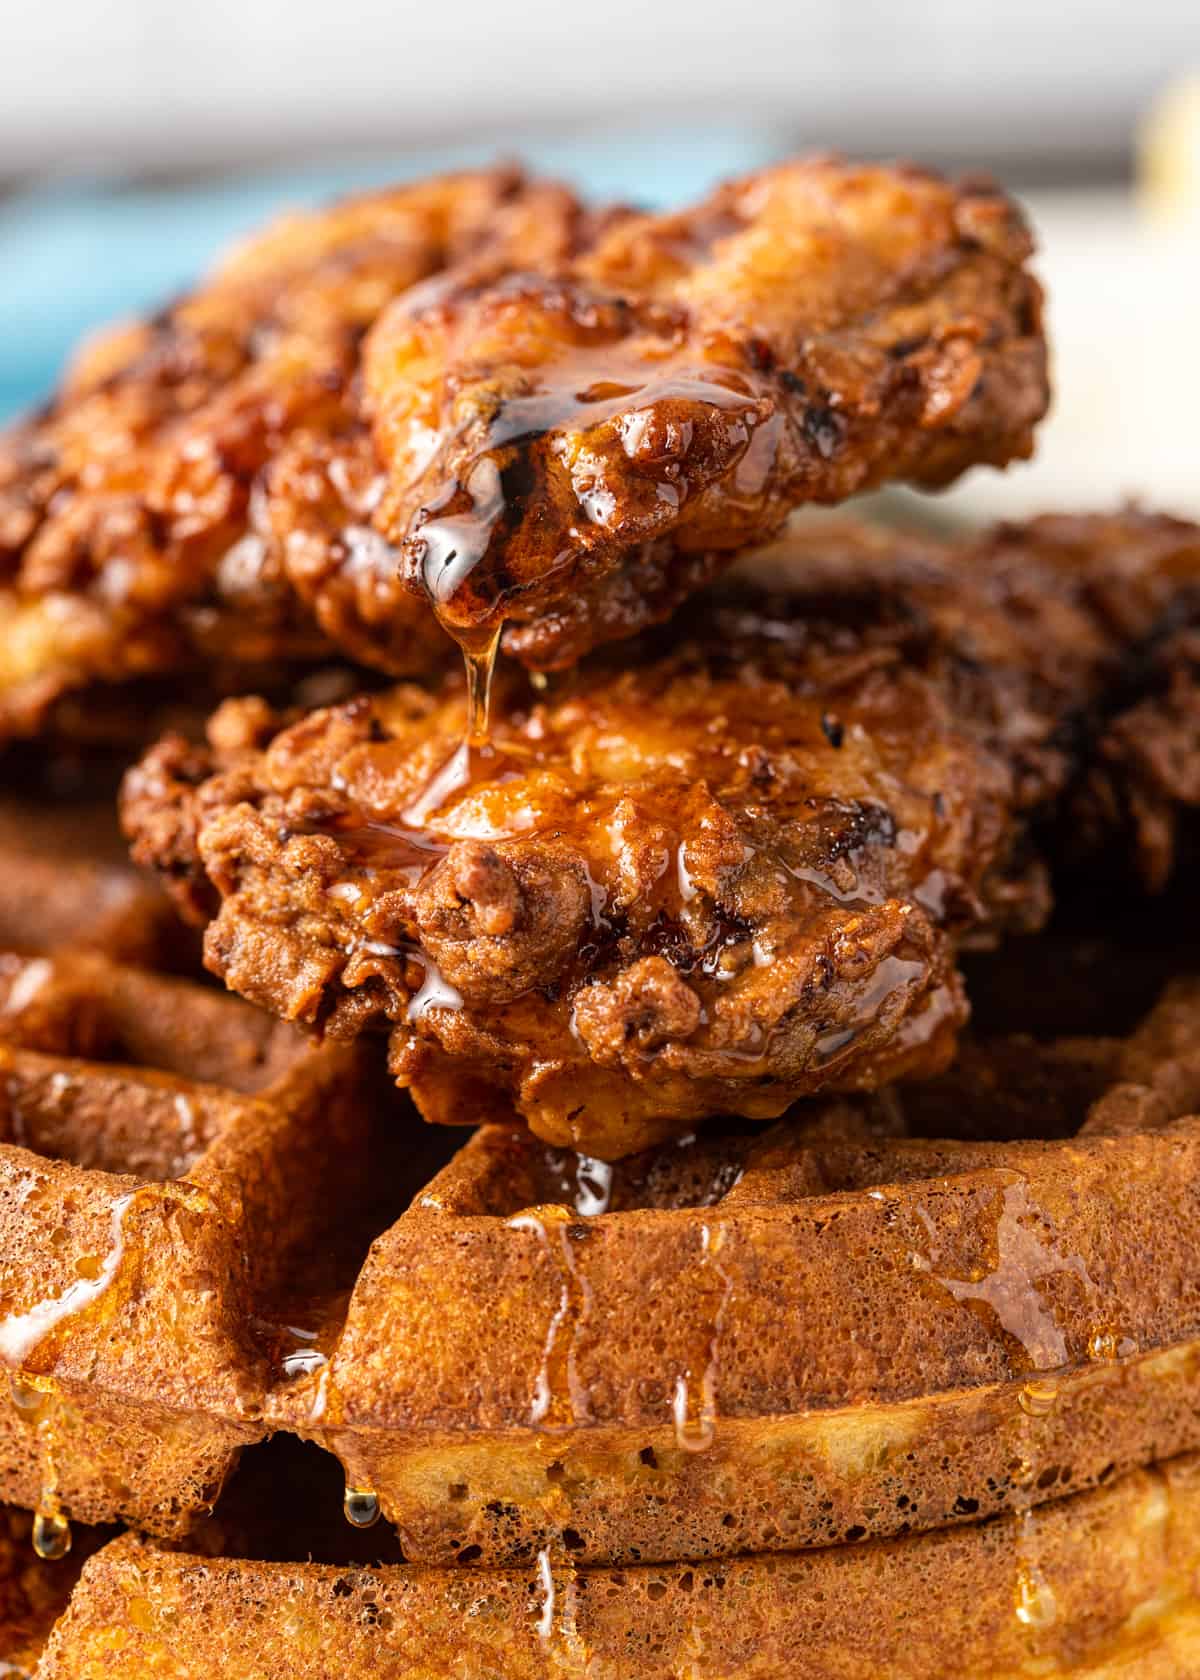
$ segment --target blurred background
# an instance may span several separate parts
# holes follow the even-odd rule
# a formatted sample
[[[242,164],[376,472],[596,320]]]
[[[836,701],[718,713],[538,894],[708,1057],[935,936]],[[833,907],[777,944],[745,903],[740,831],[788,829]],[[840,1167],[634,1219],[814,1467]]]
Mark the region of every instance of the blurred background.
[[[856,154],[906,154],[951,170],[991,170],[1025,197],[1039,233],[1056,347],[1057,407],[1035,464],[1002,476],[978,471],[936,506],[949,514],[1019,514],[1042,505],[1106,505],[1131,494],[1192,514],[1200,511],[1193,400],[1200,381],[1200,8],[1177,0],[1104,0],[1054,7],[1041,0],[824,0],[743,0],[735,6],[680,0],[612,0],[596,14],[548,0],[501,8],[476,0],[408,7],[391,1],[215,0],[197,7],[160,0],[8,0],[0,61],[0,419],[45,394],[78,334],[108,319],[161,302],[203,269],[215,248],[282,206],[461,163],[517,154],[598,194],[663,205],[702,193],[715,179],[797,150],[834,147]]]

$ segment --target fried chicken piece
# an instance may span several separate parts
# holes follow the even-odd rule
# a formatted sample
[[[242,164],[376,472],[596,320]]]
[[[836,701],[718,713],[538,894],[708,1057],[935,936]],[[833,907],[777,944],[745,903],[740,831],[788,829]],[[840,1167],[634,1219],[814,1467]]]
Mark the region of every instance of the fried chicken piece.
[[[145,324],[121,328],[83,351],[53,404],[0,439],[0,736],[37,731],[61,696],[96,682],[115,683],[222,662],[233,666],[328,657],[331,639],[356,652],[366,624],[376,658],[402,674],[434,669],[454,653],[421,602],[390,589],[398,561],[370,521],[383,484],[356,392],[362,335],[395,296],[458,261],[479,277],[562,260],[596,225],[568,191],[499,169],[436,179],[286,218],[231,255],[203,287]],[[318,597],[305,585],[313,571],[334,574]]]
[[[888,478],[942,486],[971,464],[1025,457],[1048,398],[1039,288],[1025,267],[1032,243],[1016,207],[989,183],[954,185],[911,166],[861,166],[822,157],[791,162],[721,187],[704,203],[677,214],[623,218],[569,261],[542,273],[513,273],[482,289],[468,275],[400,298],[373,328],[363,351],[367,399],[388,481],[374,524],[401,551],[408,584],[425,590],[451,633],[479,644],[504,621],[506,649],[534,668],[563,668],[599,642],[660,617],[664,595],[678,601],[738,549],[770,539],[797,503],[837,501]]]
[[[593,647],[663,620],[799,500],[833,500],[890,475],[942,483],[970,463],[1022,455],[1046,400],[1038,289],[1023,267],[1030,241],[1014,208],[991,188],[955,188],[912,169],[859,168],[819,159],[726,186],[695,210],[666,218],[586,210],[567,190],[504,170],[445,177],[287,219],[228,258],[207,284],[148,323],[119,329],[83,352],[54,403],[0,440],[0,736],[37,732],[64,693],[222,662],[233,667],[328,657],[331,646],[392,675],[427,674],[451,656],[420,589],[437,572],[438,612],[460,640],[483,639],[504,618],[507,648],[532,668],[560,668]]]
[[[687,1129],[714,1112],[768,1117],[817,1088],[860,1089],[942,1067],[966,1011],[955,967],[958,948],[1042,923],[1050,903],[1037,838],[1074,788],[1092,744],[1112,731],[1110,704],[1127,705],[1141,655],[1185,600],[1200,561],[1195,528],[1129,514],[1116,520],[1010,529],[957,549],[902,538],[797,533],[755,562],[774,587],[732,579],[680,617],[669,636],[634,641],[539,692],[507,668],[491,747],[461,762],[464,703],[457,673],[432,690],[409,685],[319,711],[284,729],[263,702],[231,703],[214,717],[207,751],[168,737],[126,780],[124,818],[139,860],[156,866],[208,927],[207,962],[232,988],[286,1017],[334,1034],[390,1030],[393,1070],[431,1120],[473,1122],[514,1102],[540,1136],[609,1159]]]

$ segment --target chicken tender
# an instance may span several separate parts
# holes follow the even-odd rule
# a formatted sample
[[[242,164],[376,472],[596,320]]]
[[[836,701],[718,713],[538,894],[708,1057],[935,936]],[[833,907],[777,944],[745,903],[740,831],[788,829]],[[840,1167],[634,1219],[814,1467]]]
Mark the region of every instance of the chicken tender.
[[[669,217],[587,209],[567,189],[504,169],[434,179],[285,220],[229,257],[205,285],[149,322],[120,329],[84,350],[53,404],[0,439],[0,737],[52,728],[63,695],[210,666],[302,665],[336,651],[392,676],[427,675],[455,656],[437,621],[478,654],[507,625],[505,647],[533,669],[562,668],[593,647],[663,621],[748,544],[772,533],[795,501],[837,499],[888,476],[942,483],[970,463],[1023,455],[1047,398],[1037,285],[1024,269],[1030,240],[1014,207],[991,188],[954,188],[911,169],[862,168],[821,160],[788,165],[720,190],[706,205]]]
[[[1109,791],[1107,839],[1153,790],[1160,838],[1170,809],[1196,802],[1196,759],[1153,789],[1143,766],[1118,755],[1123,719],[1172,693],[1148,656],[1195,595],[1200,534],[1189,525],[1131,514],[1107,520],[1040,521],[955,548],[892,536],[798,532],[745,567],[772,585],[739,575],[682,615],[668,638],[642,638],[539,691],[510,668],[490,747],[464,755],[462,679],[362,696],[289,722],[258,700],[230,703],[214,717],[206,750],[169,737],[126,780],[125,819],[139,860],[155,865],[208,927],[207,963],[234,989],[288,1018],[333,1034],[388,1030],[393,1070],[431,1120],[472,1122],[513,1102],[540,1136],[606,1158],[641,1148],[718,1113],[768,1117],[817,1088],[862,1089],[942,1067],[965,1015],[956,954],[1045,920],[1054,829],[1099,764]],[[1158,852],[1152,877],[1170,874],[1171,856]]]
[[[435,179],[285,219],[231,255],[203,287],[146,323],[119,329],[84,350],[53,403],[0,439],[0,735],[29,734],[47,726],[61,697],[92,684],[123,683],[181,671],[325,659],[334,640],[357,652],[347,621],[374,626],[380,589],[387,599],[381,659],[404,674],[435,669],[454,652],[422,603],[391,588],[398,562],[370,521],[384,484],[356,395],[363,334],[398,293],[459,260],[480,275],[560,260],[592,222],[567,190],[498,170]],[[337,579],[317,598],[303,586],[313,570],[335,569]]]
[[[666,563],[674,597],[692,588],[688,563],[711,569],[738,549],[770,539],[796,504],[837,501],[890,478],[942,486],[975,462],[1001,465],[1028,452],[1048,399],[1039,287],[1026,268],[1032,241],[1014,204],[986,182],[957,186],[910,166],[861,166],[822,157],[791,162],[721,187],[705,202],[676,214],[622,218],[568,261],[546,272],[512,272],[488,287],[454,274],[399,298],[371,332],[363,353],[367,402],[388,481],[374,523],[402,553],[406,576],[459,639],[479,646],[505,624],[505,646],[532,667],[562,668],[618,627],[596,615],[612,577],[628,602],[621,615],[626,632],[656,617]],[[650,584],[644,605],[636,586],[642,571]]]

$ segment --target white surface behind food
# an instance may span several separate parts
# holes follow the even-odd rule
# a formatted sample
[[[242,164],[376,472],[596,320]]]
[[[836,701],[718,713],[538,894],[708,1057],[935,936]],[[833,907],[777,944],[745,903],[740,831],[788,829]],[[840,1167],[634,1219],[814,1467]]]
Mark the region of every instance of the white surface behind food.
[[[1035,460],[1000,473],[978,468],[924,510],[938,517],[988,519],[1023,516],[1054,507],[1073,509],[1109,507],[1129,497],[1169,511],[1200,517],[1200,218],[1181,213],[1163,216],[1130,195],[1073,194],[1029,203],[1041,246],[1038,268],[1048,290],[1048,325],[1053,351],[1054,408],[1039,432]]]
[[[429,144],[538,124],[661,126],[675,118],[782,124],[790,144],[839,146],[991,161],[1120,154],[1141,108],[1200,49],[1194,0],[1092,0],[1056,5],[1037,0],[847,0],[818,4],[796,0],[615,0],[591,11],[552,0],[460,0],[453,6],[386,0],[342,0],[336,7],[303,0],[40,0],[8,0],[0,49],[0,171],[93,165],[99,160],[154,167],[268,151],[274,157],[331,143]]]

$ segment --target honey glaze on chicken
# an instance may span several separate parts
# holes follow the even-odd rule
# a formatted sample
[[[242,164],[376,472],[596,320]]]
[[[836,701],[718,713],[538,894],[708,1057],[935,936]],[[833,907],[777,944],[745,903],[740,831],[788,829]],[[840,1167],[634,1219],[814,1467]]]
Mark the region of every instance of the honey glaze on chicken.
[[[192,888],[204,902],[203,874],[223,900],[207,939],[208,962],[232,986],[285,1014],[338,1033],[391,1024],[393,1069],[431,1119],[470,1120],[513,1099],[544,1137],[614,1157],[722,1111],[765,1117],[823,1085],[856,1088],[943,1065],[965,1013],[953,957],[957,932],[990,917],[1036,919],[1040,898],[1010,866],[1013,785],[1006,763],[950,715],[939,683],[882,639],[780,600],[727,598],[691,619],[665,654],[634,643],[626,660],[594,662],[543,699],[512,669],[500,673],[490,746],[470,755],[465,781],[424,813],[419,807],[465,727],[461,680],[435,695],[408,686],[309,716],[256,749],[266,729],[252,702],[224,709],[215,722],[218,770],[181,743],[166,742],[130,780],[126,813],[145,857],[192,857]]]
[[[513,665],[500,670],[492,742],[469,755],[458,786],[429,794],[462,738],[467,713],[461,677],[434,689],[405,685],[287,722],[255,700],[216,713],[207,750],[167,737],[127,779],[124,817],[136,848],[208,928],[207,961],[230,985],[280,1014],[338,1034],[389,1030],[394,1071],[432,1119],[470,1121],[517,1106],[542,1136],[611,1159],[720,1113],[767,1117],[818,1087],[863,1088],[940,1066],[964,1012],[955,961],[960,946],[1039,924],[1048,909],[1044,855],[1133,856],[1152,887],[1169,879],[1186,836],[1198,711],[1194,623],[1200,540],[1195,526],[1129,512],[1090,519],[1045,519],[949,547],[849,526],[800,528],[661,633],[589,661],[539,694]],[[1167,756],[1140,750],[1146,740],[1172,743]]]
[[[468,268],[415,288],[385,312],[364,344],[364,400],[387,483],[372,518],[400,558],[402,575],[477,663],[503,628],[505,646],[534,669],[566,668],[591,646],[659,619],[740,549],[773,535],[797,503],[836,500],[889,477],[944,484],[972,463],[1002,464],[1027,452],[1047,397],[1038,287],[1024,267],[1032,246],[1017,209],[989,184],[956,186],[910,166],[863,166],[810,157],[720,187],[703,203],[672,215],[615,215],[556,262],[483,280]]]

